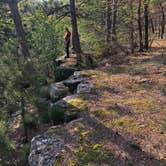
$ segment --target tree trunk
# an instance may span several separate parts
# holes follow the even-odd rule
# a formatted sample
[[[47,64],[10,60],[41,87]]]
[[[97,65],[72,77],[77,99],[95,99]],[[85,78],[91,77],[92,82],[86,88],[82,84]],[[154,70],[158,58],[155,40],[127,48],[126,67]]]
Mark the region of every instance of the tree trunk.
[[[18,3],[14,0],[13,1],[9,1],[7,2],[11,11],[13,20],[14,22],[17,35],[19,43],[20,43],[22,51],[22,53],[25,59],[27,59],[29,56],[29,52],[28,45],[26,39],[25,34],[22,23],[17,4]]]
[[[105,42],[106,48],[106,52],[109,52],[110,50],[110,42],[111,28],[111,18],[110,20],[111,15],[110,2],[110,0],[106,0],[106,6],[105,21],[106,31]]]
[[[161,28],[161,39],[165,38],[164,37],[165,29],[165,19],[164,8],[160,2],[161,11],[162,15]]]
[[[153,19],[152,17],[150,20],[152,33],[154,34],[155,33],[155,29]]]
[[[72,30],[72,38],[73,48],[77,55],[77,65],[80,65],[81,61],[81,56],[80,52],[81,54],[81,49],[79,36],[78,31],[77,21],[76,14],[75,4],[75,0],[70,0],[70,12],[71,16]]]
[[[23,92],[20,93],[22,93],[21,96],[22,94],[21,99],[21,114],[23,123],[24,131],[24,138],[23,142],[26,143],[28,142],[28,129],[25,123],[25,101],[23,96]]]
[[[139,51],[142,52],[143,50],[143,43],[142,30],[141,17],[141,6],[142,0],[139,0],[138,11],[138,23],[139,37],[139,48],[140,46]]]
[[[145,43],[144,47],[147,51],[149,47],[149,28],[148,30],[149,26],[149,20],[148,16],[149,18],[148,14],[149,16],[148,11],[148,5],[146,2],[144,5],[144,10],[145,24]]]
[[[134,28],[133,21],[134,17],[133,8],[133,0],[131,0],[130,3],[130,13],[131,11],[130,16],[131,14],[130,19],[130,44],[131,52],[133,55],[134,51]]]
[[[116,39],[116,26],[117,12],[117,3],[118,1],[117,0],[113,0],[112,3],[113,3],[112,12],[112,28],[111,26],[112,34],[112,41],[115,41]]]
[[[158,23],[158,39],[160,39],[161,35],[161,16],[159,14]]]

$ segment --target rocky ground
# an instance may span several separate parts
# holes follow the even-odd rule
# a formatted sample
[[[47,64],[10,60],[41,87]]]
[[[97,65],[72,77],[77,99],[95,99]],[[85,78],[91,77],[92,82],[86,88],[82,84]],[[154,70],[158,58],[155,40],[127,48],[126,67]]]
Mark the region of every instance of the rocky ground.
[[[99,63],[97,68],[93,70],[84,70],[82,73],[84,79],[80,81],[76,75],[71,77],[77,90],[71,88],[71,80],[63,82],[70,89],[69,94],[65,92],[61,97],[60,104],[66,109],[71,109],[78,113],[74,121],[53,127],[46,126],[41,129],[42,132],[38,131],[39,135],[33,139],[32,143],[34,147],[31,146],[31,153],[40,154],[43,150],[51,164],[57,166],[88,166],[86,165],[95,166],[166,166],[166,65],[166,43],[162,41],[155,41],[152,48],[149,52],[141,53],[137,53],[134,55],[118,54],[104,59]],[[47,166],[43,160],[42,154],[35,158],[39,165]],[[74,59],[67,59],[65,64],[73,65]],[[58,96],[52,95],[53,101]],[[18,126],[13,130],[17,131],[19,128]],[[37,133],[33,133],[32,137],[37,135]],[[45,144],[42,140],[46,140]],[[51,146],[49,142],[53,142]],[[66,98],[66,95],[71,96]],[[46,141],[50,139],[52,141]]]

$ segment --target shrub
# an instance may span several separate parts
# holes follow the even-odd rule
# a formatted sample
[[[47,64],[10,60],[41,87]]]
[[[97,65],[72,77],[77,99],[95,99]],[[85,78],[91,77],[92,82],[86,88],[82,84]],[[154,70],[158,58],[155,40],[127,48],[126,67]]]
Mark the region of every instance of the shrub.
[[[54,124],[56,124],[60,123],[64,121],[65,112],[63,108],[57,106],[53,106],[51,109],[51,120],[52,120]]]
[[[28,156],[30,152],[30,144],[28,143],[26,144],[24,144],[21,150],[21,154],[20,158],[22,162],[23,163],[27,163],[28,159]]]
[[[37,107],[39,112],[48,111],[50,106],[49,107],[49,102],[47,101],[43,98],[39,98],[35,103],[36,107]]]
[[[7,162],[7,158],[9,154],[9,153],[13,148],[14,150],[14,146],[10,140],[7,134],[7,128],[8,130],[7,125],[7,123],[5,121],[1,120],[0,121],[0,165],[5,165],[6,160]]]
[[[40,112],[39,116],[40,122],[46,124],[46,123],[50,123],[51,121],[50,110],[46,110],[41,112]]]
[[[61,81],[62,81],[66,79],[72,75],[73,75],[73,74],[75,70],[76,69],[71,68],[67,68],[59,67],[61,68],[57,68],[55,74],[55,81],[58,81],[56,82]]]
[[[25,117],[23,121],[23,126],[29,128],[30,129],[37,128],[38,123],[38,119],[39,119],[37,114],[29,112],[28,111],[25,115]]]

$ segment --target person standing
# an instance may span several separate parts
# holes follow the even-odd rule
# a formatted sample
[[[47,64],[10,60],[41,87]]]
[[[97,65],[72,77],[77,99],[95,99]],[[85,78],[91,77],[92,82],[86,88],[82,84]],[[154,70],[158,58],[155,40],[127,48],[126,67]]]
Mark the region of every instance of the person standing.
[[[65,30],[65,38],[64,36],[65,44],[65,48],[66,54],[65,58],[69,58],[70,57],[69,54],[70,41],[71,33],[67,27]]]

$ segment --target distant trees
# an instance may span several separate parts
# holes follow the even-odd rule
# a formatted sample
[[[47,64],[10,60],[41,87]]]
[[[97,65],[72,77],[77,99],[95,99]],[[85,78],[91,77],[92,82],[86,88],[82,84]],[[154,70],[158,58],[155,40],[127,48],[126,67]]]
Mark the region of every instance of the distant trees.
[[[112,35],[111,33],[112,37],[112,41],[115,41],[116,37],[116,30],[117,16],[117,6],[118,0],[112,0],[112,22],[111,31]]]
[[[141,21],[142,23],[141,18],[142,20],[141,15],[141,8],[142,0],[138,0],[138,23],[139,37],[139,51],[143,51],[143,36],[142,32],[143,34],[142,29],[142,25]]]
[[[133,4],[133,0],[130,0],[130,6],[129,4],[130,12],[130,45],[131,53],[134,53],[134,13]]]
[[[165,20],[166,22],[165,17],[164,8],[162,4],[163,3],[159,3],[159,5],[161,9],[162,20],[161,23],[161,36],[160,36],[162,40],[164,38],[165,28]]]
[[[105,38],[106,52],[109,52],[110,50],[110,45],[111,39],[110,41],[111,31],[111,1],[110,0],[106,0],[105,15],[105,31],[106,35],[105,33]]]
[[[144,14],[145,22],[144,20],[145,24],[145,43],[144,47],[147,51],[149,47],[149,13],[148,9],[149,7],[148,3],[145,3],[144,6]]]

